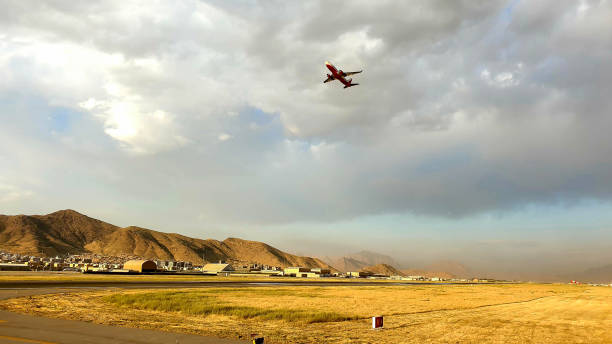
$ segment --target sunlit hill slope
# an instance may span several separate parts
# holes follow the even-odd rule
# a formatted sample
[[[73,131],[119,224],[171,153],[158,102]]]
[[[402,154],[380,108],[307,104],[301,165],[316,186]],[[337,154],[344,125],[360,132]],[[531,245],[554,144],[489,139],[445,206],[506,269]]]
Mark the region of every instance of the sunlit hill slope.
[[[68,254],[91,253],[115,256],[127,254],[152,259],[187,261],[202,263],[204,254],[207,261],[226,260],[232,259],[284,267],[289,266],[328,267],[327,264],[316,258],[298,256],[289,254],[261,242],[230,238],[220,241],[212,239],[197,239],[174,233],[166,233],[133,226],[122,228],[87,216],[72,210],[62,210],[46,215],[18,215],[14,216],[0,215],[0,249],[15,253],[48,256]]]

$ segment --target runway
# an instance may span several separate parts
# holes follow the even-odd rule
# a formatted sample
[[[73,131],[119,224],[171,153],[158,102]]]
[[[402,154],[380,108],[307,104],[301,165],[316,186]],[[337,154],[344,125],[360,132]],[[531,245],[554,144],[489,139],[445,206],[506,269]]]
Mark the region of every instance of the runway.
[[[442,282],[408,282],[404,281],[400,282],[353,281],[304,281],[277,280],[273,281],[260,281],[256,282],[242,281],[132,281],[123,281],[119,282],[113,281],[38,281],[28,282],[18,281],[0,282],[0,290],[23,289],[66,288],[196,288],[219,287],[255,287],[259,286],[263,287],[268,286],[320,286],[318,287],[333,286],[407,286],[471,284],[463,282],[454,283]],[[507,282],[496,282],[494,283],[478,283],[481,284],[507,284]]]
[[[84,322],[58,319],[45,318],[0,311],[0,343],[58,344],[63,343],[70,344],[74,343],[99,344],[121,343],[142,344],[217,344],[250,343],[247,341],[231,340],[193,335],[120,327],[102,325]]]

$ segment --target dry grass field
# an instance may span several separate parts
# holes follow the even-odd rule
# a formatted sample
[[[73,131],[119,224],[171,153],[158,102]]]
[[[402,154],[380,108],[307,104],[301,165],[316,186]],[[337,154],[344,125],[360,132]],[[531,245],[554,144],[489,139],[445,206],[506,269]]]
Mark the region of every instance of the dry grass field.
[[[458,285],[366,286],[218,288],[171,290],[112,290],[37,296],[1,301],[0,307],[8,310],[61,318],[77,319],[112,325],[204,334],[235,338],[248,338],[251,333],[264,334],[267,343],[480,343],[612,343],[612,288],[565,285],[515,284],[511,285]],[[385,327],[381,330],[371,330],[371,315],[385,315]]]

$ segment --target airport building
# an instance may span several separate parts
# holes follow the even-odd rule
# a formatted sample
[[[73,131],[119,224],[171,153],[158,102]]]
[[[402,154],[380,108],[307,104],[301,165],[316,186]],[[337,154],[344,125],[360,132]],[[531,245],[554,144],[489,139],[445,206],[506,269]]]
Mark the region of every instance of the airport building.
[[[0,271],[28,271],[30,270],[30,266],[27,261],[24,263],[0,263]]]
[[[128,270],[132,272],[154,272],[157,270],[157,266],[155,262],[148,260],[129,260],[124,264],[123,268],[124,270]]]
[[[284,275],[287,276],[306,278],[314,278],[327,277],[331,276],[331,270],[322,268],[311,268],[313,269],[302,267],[289,267],[284,269]]]
[[[358,271],[356,272],[347,272],[347,276],[349,277],[362,278],[368,277],[373,275],[373,273],[368,271]]]
[[[301,267],[288,267],[284,269],[284,276],[301,277],[307,277],[307,272],[308,274],[311,270],[309,268]]]
[[[331,276],[331,269],[319,268],[314,268],[310,270],[312,271],[311,272],[321,275],[318,277],[327,277]]]

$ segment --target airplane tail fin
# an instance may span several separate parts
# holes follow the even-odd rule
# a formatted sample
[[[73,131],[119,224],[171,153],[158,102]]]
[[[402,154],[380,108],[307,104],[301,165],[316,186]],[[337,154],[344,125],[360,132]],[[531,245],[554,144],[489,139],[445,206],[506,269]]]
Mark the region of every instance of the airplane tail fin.
[[[350,85],[344,86],[345,89],[353,86],[360,85],[357,83],[351,83]]]

